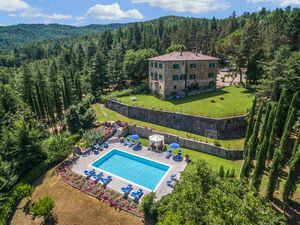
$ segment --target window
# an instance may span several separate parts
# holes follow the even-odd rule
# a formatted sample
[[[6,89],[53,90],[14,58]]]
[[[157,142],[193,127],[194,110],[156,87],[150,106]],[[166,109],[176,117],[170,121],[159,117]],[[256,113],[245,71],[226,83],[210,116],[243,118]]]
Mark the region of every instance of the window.
[[[161,86],[159,86],[160,91],[161,90]]]
[[[159,75],[159,80],[162,80],[163,78],[163,76],[161,75]]]
[[[158,63],[156,61],[155,66],[156,69],[158,67]]]
[[[215,63],[209,63],[209,68],[214,68],[215,67]]]
[[[159,68],[162,68],[162,63],[159,63]]]
[[[155,75],[155,80],[159,79],[158,78],[158,75],[156,73]]]
[[[152,72],[151,74],[151,79],[155,78],[154,77],[154,74]]]
[[[179,69],[179,64],[173,64],[173,69]]]
[[[174,89],[177,89],[177,87],[178,86],[174,85]]]
[[[208,73],[208,77],[210,78],[214,78],[215,76],[215,74],[213,73]]]
[[[189,79],[193,80],[197,78],[196,77],[195,75],[191,75],[190,74]]]
[[[153,62],[152,63],[151,61],[150,66],[153,67]]]
[[[182,74],[181,76],[180,74],[180,80],[185,80],[186,79],[186,75]]]
[[[178,75],[173,75],[173,80],[178,80]]]
[[[196,64],[190,64],[190,68],[196,68]]]

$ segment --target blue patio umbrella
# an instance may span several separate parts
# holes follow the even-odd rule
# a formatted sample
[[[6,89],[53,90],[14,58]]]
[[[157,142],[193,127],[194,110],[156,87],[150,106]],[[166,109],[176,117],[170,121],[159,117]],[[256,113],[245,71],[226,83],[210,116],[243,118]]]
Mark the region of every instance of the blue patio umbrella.
[[[135,134],[134,134],[130,136],[132,138],[130,139],[136,140],[140,138],[139,135]]]
[[[176,148],[174,149],[180,148],[180,145],[177,143],[171,143],[170,146],[172,148]]]

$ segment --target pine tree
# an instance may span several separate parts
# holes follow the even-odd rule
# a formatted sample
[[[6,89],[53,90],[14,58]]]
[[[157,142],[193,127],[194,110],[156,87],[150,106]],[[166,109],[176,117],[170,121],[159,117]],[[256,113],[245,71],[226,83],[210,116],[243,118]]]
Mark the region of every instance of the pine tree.
[[[244,148],[244,152],[246,152],[247,143],[253,132],[254,123],[254,119],[256,107],[257,98],[255,97],[253,102],[252,107],[249,114],[248,125],[245,137]]]
[[[43,97],[41,94],[39,87],[37,83],[35,83],[36,92],[38,101],[39,108],[40,110],[41,118],[45,118],[46,115],[45,110],[44,102]]]
[[[92,62],[92,65],[89,73],[90,85],[91,92],[94,96],[98,96],[99,93],[102,92],[103,88],[106,88],[108,83],[108,80],[106,74],[106,69],[104,63],[103,55],[101,54],[98,50]]]
[[[117,43],[116,44],[115,40],[109,53],[109,59],[107,67],[107,71],[109,79],[109,82],[118,86],[119,87],[124,87],[125,81],[126,83],[126,78],[124,77],[123,68],[123,56],[122,48],[121,44]]]
[[[20,84],[20,86],[21,96],[24,102],[27,103],[34,111],[34,105],[32,97],[33,97],[32,86],[32,75],[30,69],[27,64],[24,64],[21,69]]]
[[[88,44],[87,51],[87,55],[86,53],[87,57],[87,61],[90,66],[92,62],[92,60],[93,58],[96,53],[97,50],[95,44],[91,39]]]
[[[283,134],[280,143],[280,147],[275,150],[275,154],[274,158],[270,172],[268,185],[267,188],[267,196],[268,198],[272,198],[274,192],[278,182],[278,179],[280,175],[282,166],[283,166],[286,155],[288,151],[288,146],[290,139],[292,126],[294,122],[295,113],[295,109],[292,109],[292,110],[289,117],[286,122]]]
[[[300,177],[300,144],[298,147],[298,150],[294,156],[291,164],[289,173],[287,177],[286,182],[284,186],[283,193],[283,200],[286,202],[293,194],[295,192],[297,183]]]
[[[267,157],[267,153],[269,141],[269,135],[268,135],[272,128],[273,121],[275,114],[275,107],[271,107],[270,105],[271,110],[269,114],[268,118],[265,118],[265,122],[263,123],[267,124],[266,127],[265,132],[262,134],[261,134],[263,138],[263,142],[260,144],[258,153],[256,166],[253,173],[252,180],[252,184],[257,191],[258,191],[261,184],[261,182],[263,174],[265,168],[265,164]]]

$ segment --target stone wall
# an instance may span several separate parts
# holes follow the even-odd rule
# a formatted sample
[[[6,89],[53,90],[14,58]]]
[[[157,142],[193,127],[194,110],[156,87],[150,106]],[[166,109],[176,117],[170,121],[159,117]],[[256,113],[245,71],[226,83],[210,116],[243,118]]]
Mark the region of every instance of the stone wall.
[[[128,124],[128,129],[124,131],[123,131],[122,135],[133,134],[138,134],[140,137],[148,139],[149,136],[153,134],[159,134],[163,135],[165,139],[165,143],[171,143],[175,142],[180,144],[180,146],[185,148],[202,152],[212,155],[227,159],[235,160],[242,159],[243,157],[243,150],[233,149],[226,149],[222,147],[215,146],[207,143],[198,141],[191,139],[184,138],[174,135],[166,133],[154,131],[151,129],[133,125]]]
[[[112,100],[108,100],[105,105],[109,108],[127,117],[156,124],[175,129],[197,134],[207,137],[215,139],[233,139],[240,138],[244,137],[246,132],[247,124],[246,116],[240,116],[225,118],[218,119],[202,117],[198,116],[165,111],[153,109],[149,109],[141,107],[131,106]]]

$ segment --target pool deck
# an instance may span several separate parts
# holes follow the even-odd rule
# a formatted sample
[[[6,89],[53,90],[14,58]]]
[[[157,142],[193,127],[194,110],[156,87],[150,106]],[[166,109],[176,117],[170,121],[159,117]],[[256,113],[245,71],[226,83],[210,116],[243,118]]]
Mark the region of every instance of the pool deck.
[[[126,146],[121,145],[121,144],[116,136],[112,136],[107,142],[109,143],[109,147],[98,153],[100,154],[94,154],[92,151],[80,157],[74,165],[73,164],[72,171],[85,176],[83,172],[85,170],[95,169],[99,173],[101,170],[89,165],[113,149],[117,149],[126,152],[131,153],[138,156],[144,157],[157,162],[170,166],[170,168],[159,184],[156,188],[156,199],[158,200],[165,195],[170,194],[174,189],[166,185],[166,181],[169,180],[172,174],[176,174],[176,178],[179,179],[181,172],[183,172],[187,164],[184,160],[178,162],[173,160],[172,157],[168,159],[165,156],[165,152],[160,153],[147,150],[149,149],[143,146],[141,150],[136,151]],[[104,172],[104,178],[108,175],[112,175],[112,181],[106,186],[109,188],[122,193],[121,188],[127,186],[130,182],[126,181],[115,176]],[[145,194],[149,193],[150,191],[141,186],[136,185],[131,183],[133,187],[133,192],[140,188],[143,189]]]

